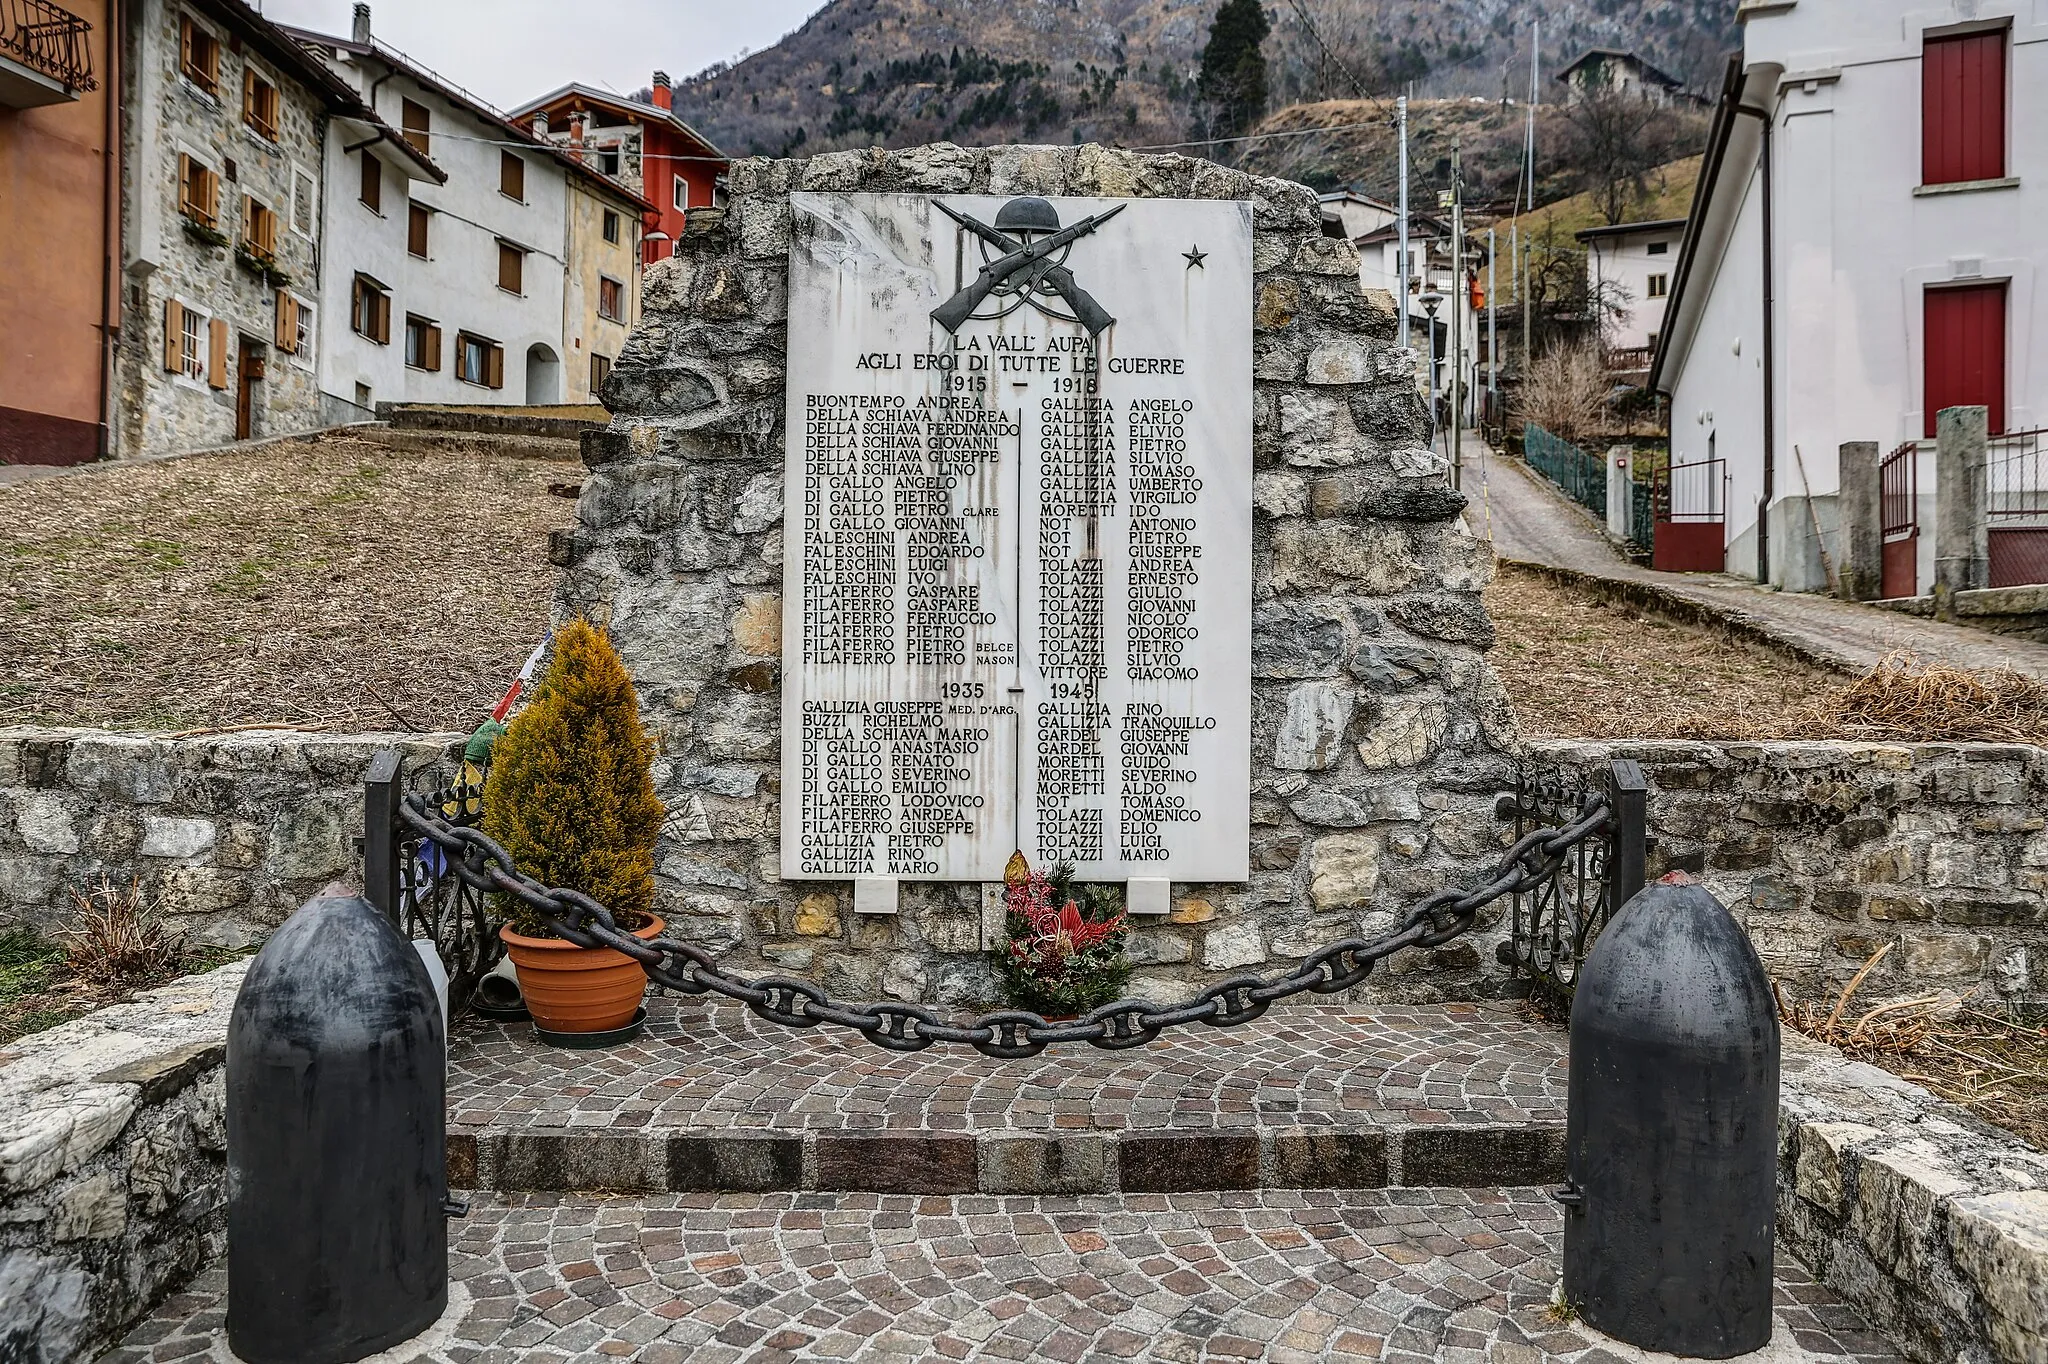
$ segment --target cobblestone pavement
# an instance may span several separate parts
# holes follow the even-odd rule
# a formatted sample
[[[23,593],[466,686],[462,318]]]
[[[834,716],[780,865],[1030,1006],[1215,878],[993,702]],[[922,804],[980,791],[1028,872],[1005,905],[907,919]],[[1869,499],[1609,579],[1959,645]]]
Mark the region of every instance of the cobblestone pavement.
[[[906,1055],[886,1052],[841,1029],[790,1030],[758,1019],[740,1005],[696,999],[649,998],[649,1030],[633,1044],[582,1053],[541,1046],[525,1024],[471,1023],[452,1039],[449,1100],[452,1128],[899,1129],[932,1132],[1344,1125],[1562,1122],[1565,1099],[1565,1039],[1562,1031],[1525,1020],[1510,1006],[1301,1005],[1277,1008],[1257,1023],[1231,1029],[1183,1028],[1144,1048],[1111,1053],[1084,1046],[1057,1046],[1033,1061],[998,1061],[955,1046]]]
[[[1610,1363],[1656,1357],[1612,1343],[1550,1308],[1560,1244],[1560,1214],[1541,1189],[1184,1195],[1077,1199],[788,1194],[611,1199],[542,1195],[483,1200],[455,1229],[453,1311],[421,1342],[389,1352],[388,1360],[462,1364],[553,1364],[562,1361],[716,1364],[736,1360],[1256,1360],[1479,1364]],[[1780,1260],[1774,1342],[1750,1360],[1895,1360],[1900,1358],[1790,1260]],[[106,1364],[230,1358],[221,1332],[225,1271],[215,1266],[106,1358]]]
[[[1467,514],[1475,534],[1491,539],[1499,557],[1571,570],[1606,580],[1639,584],[1672,593],[1720,615],[1744,617],[1852,674],[1869,670],[1888,654],[1904,650],[1926,661],[1973,669],[2005,666],[2048,678],[2048,644],[1925,619],[1816,594],[1772,591],[1736,574],[1683,574],[1653,571],[1622,560],[1592,520],[1519,460],[1495,454],[1480,461],[1475,440],[1466,443],[1466,490],[1475,505]]]

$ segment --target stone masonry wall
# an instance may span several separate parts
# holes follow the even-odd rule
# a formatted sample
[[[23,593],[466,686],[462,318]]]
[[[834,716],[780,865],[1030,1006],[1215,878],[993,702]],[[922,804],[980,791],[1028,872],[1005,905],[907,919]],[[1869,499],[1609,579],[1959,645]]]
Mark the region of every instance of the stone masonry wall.
[[[43,928],[69,911],[71,889],[89,890],[105,875],[119,888],[136,879],[173,920],[200,941],[240,947],[257,941],[332,879],[350,873],[357,861],[353,840],[362,831],[363,779],[372,755],[387,745],[402,749],[410,770],[430,763],[460,741],[458,736],[377,735],[331,736],[259,731],[180,739],[63,729],[0,729],[0,923],[29,922]]]
[[[225,1035],[230,1009],[248,962],[239,961],[8,1045],[0,1055],[0,1359],[40,1364],[97,1358],[162,1297],[223,1251],[226,1191],[224,1088]]]
[[[792,190],[1075,195],[1249,200],[1255,208],[1253,877],[1245,886],[1176,884],[1170,918],[1134,932],[1135,990],[1179,998],[1227,972],[1281,966],[1341,937],[1386,930],[1399,912],[1450,877],[1467,875],[1500,846],[1488,799],[1509,778],[1516,733],[1505,695],[1482,655],[1493,635],[1479,599],[1491,558],[1456,519],[1463,504],[1430,451],[1410,354],[1394,348],[1391,300],[1361,293],[1352,245],[1322,236],[1314,192],[1187,157],[1139,155],[1092,146],[969,150],[944,144],[901,152],[847,151],[803,161],[736,161],[725,211],[694,211],[676,256],[649,269],[642,320],[615,366],[604,396],[615,421],[587,438],[578,527],[553,546],[565,573],[558,607],[606,619],[637,681],[646,717],[662,751],[657,784],[670,812],[658,859],[664,910],[679,931],[742,966],[802,974],[845,996],[883,995],[936,1003],[989,1002],[995,993],[981,950],[1000,937],[999,904],[978,885],[906,884],[900,916],[855,918],[849,885],[782,883],[777,877],[786,302]],[[1469,940],[1398,962],[1371,988],[1408,999],[1472,993],[1493,969]]]
[[[1681,869],[1701,879],[1744,923],[1769,970],[1801,995],[1833,994],[1886,941],[1895,947],[1858,993],[1867,1003],[1947,988],[2017,1002],[2048,998],[2048,750],[2021,745],[1805,743],[1559,742],[1532,745],[1532,758],[1584,770],[1621,756],[1640,760],[1649,779],[1650,875]]]

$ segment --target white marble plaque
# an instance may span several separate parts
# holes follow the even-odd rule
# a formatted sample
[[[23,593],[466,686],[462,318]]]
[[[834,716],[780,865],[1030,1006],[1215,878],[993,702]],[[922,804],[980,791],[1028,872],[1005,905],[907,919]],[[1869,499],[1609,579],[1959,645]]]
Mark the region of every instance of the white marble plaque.
[[[1252,467],[1252,212],[1246,202],[796,193],[790,269],[781,875],[795,879],[998,880],[1013,849],[1042,865],[1071,861],[1082,880],[1241,881],[1248,876]]]

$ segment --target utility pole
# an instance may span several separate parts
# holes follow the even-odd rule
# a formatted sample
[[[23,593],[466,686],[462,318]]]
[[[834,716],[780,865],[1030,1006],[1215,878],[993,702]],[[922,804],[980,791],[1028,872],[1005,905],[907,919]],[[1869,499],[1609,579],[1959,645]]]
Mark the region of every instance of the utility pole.
[[[1465,389],[1463,382],[1464,316],[1470,305],[1470,291],[1464,275],[1463,245],[1461,142],[1454,139],[1451,174],[1452,252],[1451,423],[1450,427],[1452,488],[1462,488],[1462,436]]]
[[[1398,235],[1399,260],[1397,298],[1399,343],[1404,348],[1411,347],[1409,289],[1410,264],[1409,221],[1408,97],[1404,94],[1397,99],[1398,151],[1399,170]]]
[[[1499,374],[1497,323],[1497,230],[1489,225],[1488,242],[1487,332],[1489,364],[1488,405],[1490,411],[1497,411],[1499,404],[1498,384]]]
[[[1532,325],[1533,303],[1530,286],[1531,282],[1528,258],[1533,257],[1533,243],[1522,246],[1525,258],[1520,265],[1520,272],[1523,283],[1521,317],[1524,360],[1523,382],[1527,382],[1530,367],[1533,362],[1532,348]]]

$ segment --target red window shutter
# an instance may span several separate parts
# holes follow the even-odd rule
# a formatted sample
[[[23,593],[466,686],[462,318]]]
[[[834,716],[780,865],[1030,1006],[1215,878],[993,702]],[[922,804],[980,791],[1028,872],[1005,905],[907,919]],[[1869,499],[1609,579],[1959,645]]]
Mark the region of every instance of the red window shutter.
[[[2007,32],[1999,31],[1926,39],[1923,56],[1923,183],[1930,185],[2003,178],[2006,174]]]
[[[2003,282],[1985,285],[1927,290],[1924,297],[1925,381],[1925,436],[1935,437],[1939,411],[1949,407],[1981,405],[1987,408],[1991,434],[2000,434],[2006,429],[2006,377],[2007,285]]]

